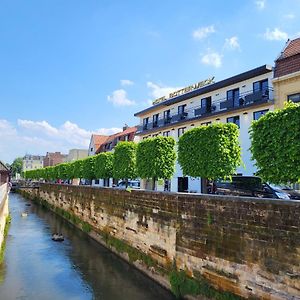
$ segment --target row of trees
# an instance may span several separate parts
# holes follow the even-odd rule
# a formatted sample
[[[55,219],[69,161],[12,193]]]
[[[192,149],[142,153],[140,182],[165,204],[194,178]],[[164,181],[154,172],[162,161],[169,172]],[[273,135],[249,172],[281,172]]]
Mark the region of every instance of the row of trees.
[[[76,178],[82,178],[91,180],[96,179],[114,178],[119,179],[134,179],[138,177],[143,178],[150,178],[154,179],[161,178],[171,178],[175,170],[176,153],[175,150],[175,140],[170,137],[164,137],[161,136],[145,140],[139,143],[129,142],[121,142],[115,147],[115,151],[103,153],[80,160],[68,163],[64,163],[51,167],[27,171],[23,174],[26,179],[34,179],[57,180],[57,179],[68,180]]]
[[[175,141],[172,137],[157,137],[145,139],[137,144],[133,142],[120,142],[115,148],[114,153],[102,153],[95,156],[73,162],[26,172],[26,178],[38,179],[42,178],[47,180],[80,178],[91,179],[107,178],[126,179],[124,180],[139,178],[156,180],[170,178],[174,175],[176,158]],[[259,170],[258,173],[264,180],[276,183],[298,182],[300,178],[300,105],[288,103],[284,109],[270,112],[253,123],[250,130],[252,159],[254,159]],[[237,125],[230,123],[226,124],[218,123],[212,125],[198,127],[188,131],[181,136],[178,143],[178,161],[185,175],[213,179],[230,177],[242,163],[241,158],[241,149],[239,143],[239,131]]]

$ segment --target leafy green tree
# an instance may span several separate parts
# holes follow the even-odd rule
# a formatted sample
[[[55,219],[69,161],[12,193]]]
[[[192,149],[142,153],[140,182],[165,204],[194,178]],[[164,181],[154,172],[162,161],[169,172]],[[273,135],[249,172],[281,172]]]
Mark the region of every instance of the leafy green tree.
[[[171,137],[156,136],[158,137],[145,139],[138,144],[137,151],[137,170],[138,176],[144,179],[153,179],[153,188],[155,188],[155,179],[167,179],[171,178],[174,173],[175,169],[176,154],[175,149],[175,140]]]
[[[103,152],[105,153],[101,153],[95,156],[95,161],[94,165],[95,177],[98,178],[104,179],[113,177],[113,160],[114,154],[111,152]]]
[[[95,178],[94,165],[95,158],[93,155],[82,160],[82,178],[86,179],[91,180]]]
[[[16,158],[13,162],[10,167],[12,174],[13,177],[15,177],[17,173],[20,174],[21,174],[22,170],[23,160],[21,157],[17,157],[19,158]]]
[[[238,166],[241,165],[241,150],[238,139],[239,131],[237,125],[230,123],[225,124],[221,123],[217,123],[209,126],[202,126],[189,130],[180,137],[178,144],[178,160],[181,166],[184,175],[188,175],[194,177],[199,177],[211,179],[225,178],[229,177],[235,173]]]
[[[289,102],[286,104],[284,109],[277,110],[273,112],[269,112],[258,120],[253,122],[250,130],[252,158],[253,158],[258,169],[257,174],[261,176],[264,180],[274,183],[297,183],[300,179],[300,104]]]
[[[77,161],[72,162],[72,177],[73,179],[76,178],[80,179],[84,177],[83,174],[83,160],[81,159],[79,160],[75,160]]]
[[[113,165],[113,177],[117,179],[125,179],[127,183],[128,179],[134,179],[137,177],[136,168],[136,154],[137,144],[133,142],[129,142],[125,141],[123,142],[119,142],[115,148],[114,154]]]

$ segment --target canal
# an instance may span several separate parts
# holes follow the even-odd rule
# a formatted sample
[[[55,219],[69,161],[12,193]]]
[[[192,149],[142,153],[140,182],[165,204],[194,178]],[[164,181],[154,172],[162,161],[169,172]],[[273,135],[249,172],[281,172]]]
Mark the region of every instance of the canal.
[[[50,211],[35,204],[16,194],[10,194],[10,210],[12,221],[7,239],[4,262],[0,267],[0,300],[20,299],[41,300],[91,299],[114,300],[122,299],[139,300],[154,300],[173,299],[172,295],[138,271],[97,243],[63,219]],[[64,235],[65,241],[61,243],[51,241],[51,234],[58,231]],[[23,211],[29,212],[27,217],[20,216]]]

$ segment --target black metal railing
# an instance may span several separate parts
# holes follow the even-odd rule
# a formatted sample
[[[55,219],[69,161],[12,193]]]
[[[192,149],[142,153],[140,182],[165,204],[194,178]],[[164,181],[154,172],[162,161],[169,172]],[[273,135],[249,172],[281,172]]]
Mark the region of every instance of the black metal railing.
[[[229,110],[245,107],[252,104],[273,99],[273,89],[269,88],[263,91],[250,91],[241,93],[238,98],[230,98],[232,99],[224,98],[220,98],[213,101],[211,106],[203,107],[199,106],[195,106],[185,110],[183,113],[176,114],[171,116],[167,118],[159,118],[156,123],[150,122],[146,124],[138,126],[137,132],[142,132],[150,130],[156,128],[160,128],[166,126],[170,124],[174,124],[185,120],[199,117],[204,116],[208,116],[215,113],[222,112]]]

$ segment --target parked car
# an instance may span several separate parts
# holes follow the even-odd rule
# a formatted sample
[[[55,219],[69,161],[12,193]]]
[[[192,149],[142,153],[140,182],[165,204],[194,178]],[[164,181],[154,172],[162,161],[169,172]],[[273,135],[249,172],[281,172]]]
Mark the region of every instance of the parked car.
[[[300,200],[300,192],[297,191],[292,189],[292,188],[287,185],[279,184],[281,185],[269,184],[268,185],[268,186],[276,191],[287,194],[290,200],[291,199],[296,200]]]
[[[133,189],[140,189],[140,181],[136,180],[129,180],[127,184],[127,187],[129,187]],[[126,181],[121,181],[119,182],[117,187],[122,189],[126,189]]]
[[[261,178],[256,176],[233,176],[232,181],[228,180],[224,181],[225,180],[216,181],[215,186],[215,193],[221,195],[226,195],[243,196],[250,197],[269,198],[284,199],[286,200],[291,199],[289,194],[285,190],[279,189],[267,183],[263,183]]]

